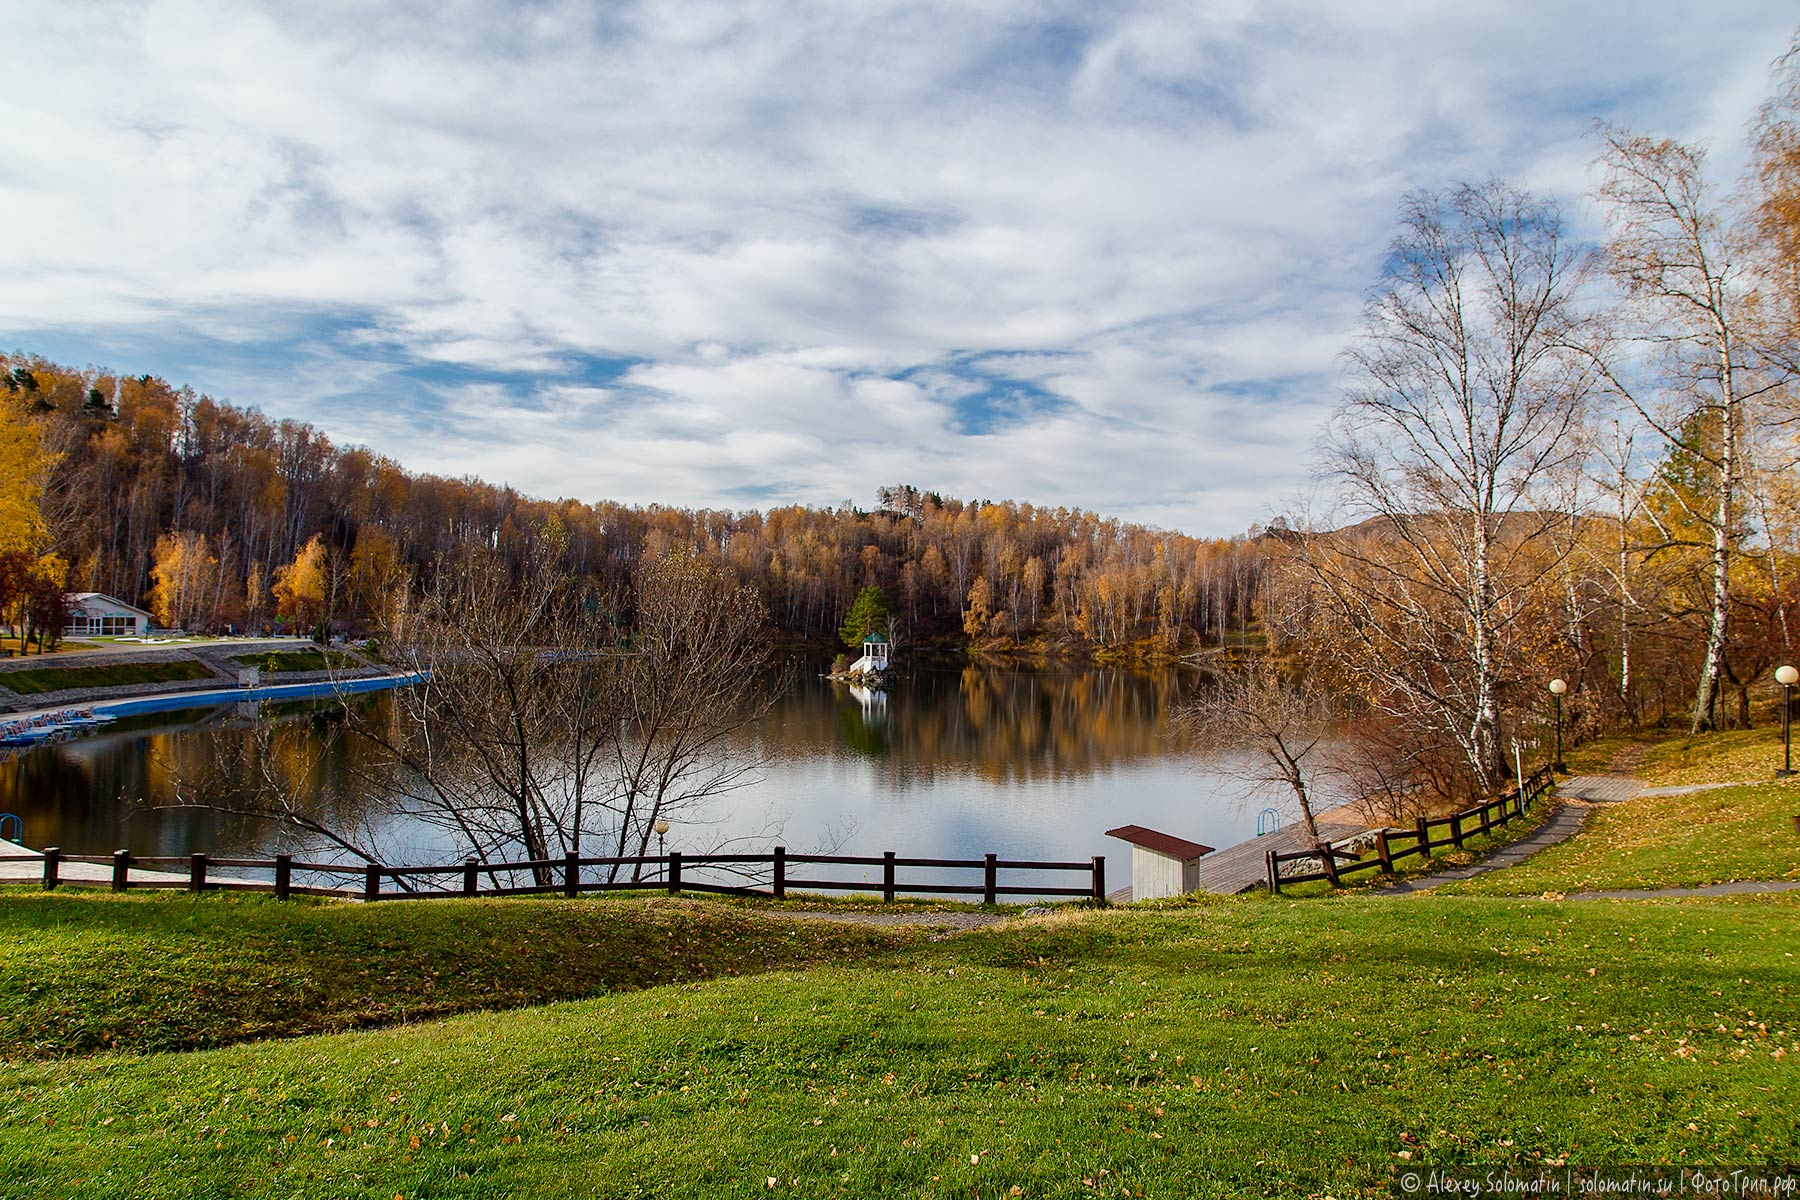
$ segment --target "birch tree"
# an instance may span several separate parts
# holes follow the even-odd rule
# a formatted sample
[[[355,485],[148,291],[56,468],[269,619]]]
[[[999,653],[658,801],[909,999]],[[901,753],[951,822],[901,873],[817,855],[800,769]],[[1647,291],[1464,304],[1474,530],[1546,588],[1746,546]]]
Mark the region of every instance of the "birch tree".
[[[1583,439],[1575,436],[1591,391],[1591,370],[1565,347],[1580,321],[1577,303],[1588,269],[1588,258],[1565,239],[1556,209],[1500,181],[1405,197],[1382,278],[1366,306],[1361,334],[1347,355],[1354,377],[1322,442],[1323,471],[1332,488],[1331,522],[1360,528],[1331,535],[1314,528],[1296,541],[1298,561],[1313,579],[1316,611],[1334,631],[1332,645],[1354,686],[1379,706],[1455,741],[1477,786],[1491,789],[1505,772],[1502,732],[1503,693],[1519,682],[1523,644],[1541,634],[1546,584],[1552,592],[1570,539],[1565,535]]]
[[[1618,333],[1596,356],[1611,387],[1668,446],[1669,452],[1699,465],[1708,476],[1702,503],[1686,504],[1686,516],[1703,532],[1700,547],[1710,557],[1705,641],[1689,725],[1694,733],[1712,726],[1729,640],[1734,558],[1743,539],[1749,466],[1751,403],[1779,385],[1780,373],[1756,349],[1748,327],[1751,315],[1746,275],[1734,253],[1729,213],[1708,182],[1703,149],[1608,127],[1601,129],[1603,180],[1599,193],[1608,217],[1607,267],[1626,300]]]

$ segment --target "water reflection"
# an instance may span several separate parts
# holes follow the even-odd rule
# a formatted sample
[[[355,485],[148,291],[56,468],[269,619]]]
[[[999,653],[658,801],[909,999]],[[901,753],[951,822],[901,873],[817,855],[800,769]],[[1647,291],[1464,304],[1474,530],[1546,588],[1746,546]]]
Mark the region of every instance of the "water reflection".
[[[734,836],[759,836],[765,829],[797,851],[838,845],[846,852],[966,856],[993,850],[1010,856],[1079,857],[1105,852],[1125,871],[1124,847],[1102,837],[1105,827],[1134,821],[1222,847],[1254,832],[1259,802],[1246,806],[1229,783],[1175,740],[1167,714],[1200,683],[1192,671],[1032,670],[969,666],[913,669],[886,693],[846,687],[805,672],[764,719],[744,733],[743,750],[768,760],[755,783],[721,802],[708,818],[680,823],[669,837],[670,849],[697,850]],[[262,822],[211,811],[163,808],[195,794],[248,797],[267,777],[306,794],[311,815],[336,828],[357,829],[394,857],[443,857],[453,848],[433,845],[430,832],[375,822],[362,788],[368,753],[301,710],[261,714],[229,707],[198,713],[159,714],[87,738],[40,747],[0,764],[0,810],[20,813],[29,845],[62,845],[69,853],[104,853],[126,844],[139,854],[246,854],[310,848]],[[392,698],[376,696],[362,701],[382,713]],[[269,737],[257,738],[257,721],[275,721]]]

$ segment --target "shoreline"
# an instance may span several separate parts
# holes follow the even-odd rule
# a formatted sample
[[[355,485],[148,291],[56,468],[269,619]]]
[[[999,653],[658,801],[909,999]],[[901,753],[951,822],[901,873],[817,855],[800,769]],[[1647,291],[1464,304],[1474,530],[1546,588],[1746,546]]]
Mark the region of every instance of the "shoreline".
[[[213,687],[139,695],[120,695],[70,700],[38,709],[7,713],[4,719],[24,721],[35,717],[77,709],[118,717],[198,707],[215,707],[247,701],[307,699],[333,695],[349,695],[408,686],[425,680],[429,673],[403,672],[382,675],[261,685],[253,687]]]

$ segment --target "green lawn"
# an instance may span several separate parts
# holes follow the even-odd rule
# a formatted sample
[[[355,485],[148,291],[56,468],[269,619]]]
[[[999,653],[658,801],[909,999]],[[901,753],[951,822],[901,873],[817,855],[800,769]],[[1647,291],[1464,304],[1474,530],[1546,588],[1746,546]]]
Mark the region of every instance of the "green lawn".
[[[1245,898],[1158,912],[1076,912],[937,942],[913,942],[866,961],[693,982],[516,1012],[203,1051],[20,1062],[0,1067],[0,1175],[15,1196],[625,1197],[878,1196],[1389,1196],[1396,1170],[1447,1163],[1795,1162],[1800,1154],[1800,966],[1793,937],[1800,897],[1629,904],[1362,896],[1296,904]],[[410,911],[465,924],[460,941],[480,945],[480,923],[507,905],[446,903],[357,910],[380,922]],[[189,1005],[221,1003],[202,972]],[[515,906],[535,916],[563,910],[541,903]]]
[[[294,650],[232,656],[231,661],[249,667],[255,667],[266,673],[321,671],[329,669],[354,669],[364,666],[362,662],[353,656],[339,652],[319,649]]]
[[[511,1008],[635,987],[830,960],[854,960],[903,936],[869,928],[764,921],[719,905],[667,900],[595,900],[584,902],[437,901],[370,906],[177,893],[120,896],[9,890],[0,894],[0,1055],[10,1058],[60,1056],[112,1047],[136,1050],[188,1049],[262,1037],[351,1029],[485,1009]]]
[[[106,665],[32,668],[0,672],[0,685],[20,694],[36,694],[67,689],[113,687],[138,684],[215,678],[213,672],[197,661],[188,659],[121,663]]]
[[[1800,835],[1794,830],[1793,815],[1800,812],[1800,784],[1757,784],[1668,796],[1646,796],[1625,803],[1595,805],[1583,830],[1567,842],[1542,850],[1517,867],[1442,886],[1445,893],[1517,895],[1700,885],[1730,881],[1800,879]]]

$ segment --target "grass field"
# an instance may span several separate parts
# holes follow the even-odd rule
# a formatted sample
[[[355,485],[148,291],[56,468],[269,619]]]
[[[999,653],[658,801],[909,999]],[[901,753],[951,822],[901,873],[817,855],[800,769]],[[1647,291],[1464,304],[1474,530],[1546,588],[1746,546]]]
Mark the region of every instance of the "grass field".
[[[1573,775],[1607,773],[1621,755],[1636,748],[1643,760],[1630,772],[1652,787],[1769,780],[1782,764],[1782,741],[1778,719],[1757,728],[1709,733],[1694,737],[1667,731],[1654,731],[1603,738],[1570,749],[1564,757]]]
[[[597,901],[590,903],[468,901],[368,906],[168,893],[126,897],[13,890],[0,894],[0,1054],[8,1058],[52,1057],[111,1048],[143,1051],[205,1047],[253,1038],[358,1028],[484,1009],[510,1008],[648,985],[826,961],[847,961],[895,944],[896,934],[864,927],[762,921],[723,906],[677,901]]]
[[[120,663],[107,665],[31,668],[0,672],[0,685],[20,694],[37,694],[67,689],[113,687],[136,684],[207,679],[214,678],[213,672],[199,662],[189,659]]]
[[[508,1013],[179,1054],[110,1054],[0,1066],[0,1176],[17,1196],[660,1196],[1389,1196],[1396,1171],[1446,1163],[1775,1162],[1800,1160],[1800,967],[1792,934],[1800,898],[1629,904],[1364,896],[1298,903],[1243,899],[1162,912],[1073,912],[936,942],[912,941],[859,961],[692,982]],[[361,910],[369,921],[450,919],[464,944],[481,944],[480,923],[511,907],[537,916],[555,905],[448,902]],[[201,971],[189,1005],[222,1003]],[[233,913],[245,900],[188,902]],[[94,919],[70,915],[69,938]]]
[[[1800,784],[1786,782],[1757,784],[1667,796],[1644,796],[1621,804],[1595,805],[1582,832],[1569,841],[1541,851],[1517,867],[1442,886],[1446,893],[1526,895],[1602,890],[1690,886],[1742,880],[1800,880],[1800,838],[1792,819],[1800,810]]]

